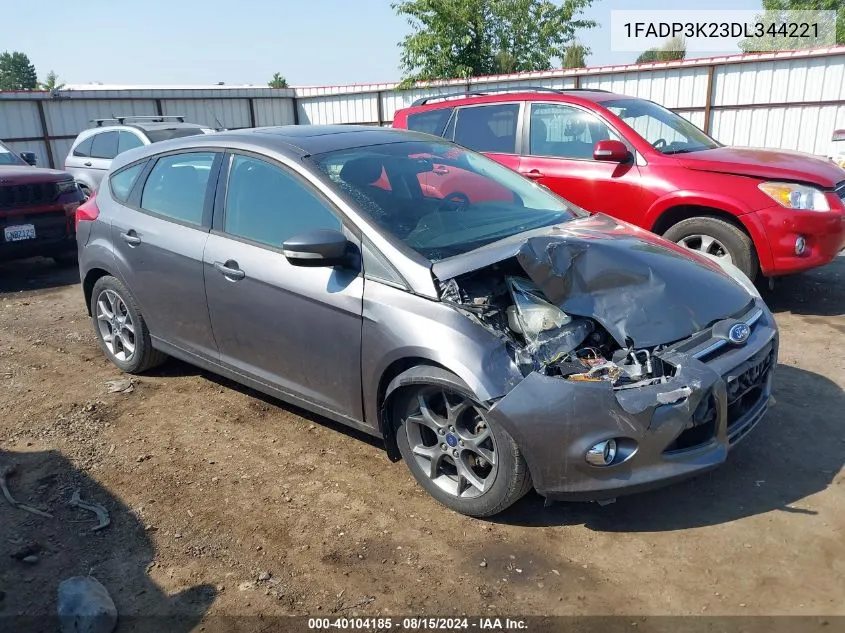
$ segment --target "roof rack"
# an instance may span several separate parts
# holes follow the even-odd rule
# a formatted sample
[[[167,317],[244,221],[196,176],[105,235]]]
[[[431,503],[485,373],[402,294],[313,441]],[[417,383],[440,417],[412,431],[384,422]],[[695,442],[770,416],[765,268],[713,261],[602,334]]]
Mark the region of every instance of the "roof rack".
[[[165,115],[143,116],[128,115],[122,116],[114,116],[110,118],[100,118],[91,120],[92,123],[96,123],[97,127],[101,127],[106,122],[113,122],[115,121],[122,125],[128,120],[142,120],[150,122],[165,122],[165,119],[175,119],[181,123],[185,122],[185,115]]]
[[[512,87],[496,89],[470,91],[450,93],[441,95],[435,95],[418,99],[411,103],[411,107],[420,106],[435,100],[465,97],[472,96],[482,96],[490,94],[509,92],[543,92],[561,94],[568,92],[579,91],[602,92],[609,92],[605,90],[586,88],[572,88],[558,89],[540,86],[521,86],[517,87]]]

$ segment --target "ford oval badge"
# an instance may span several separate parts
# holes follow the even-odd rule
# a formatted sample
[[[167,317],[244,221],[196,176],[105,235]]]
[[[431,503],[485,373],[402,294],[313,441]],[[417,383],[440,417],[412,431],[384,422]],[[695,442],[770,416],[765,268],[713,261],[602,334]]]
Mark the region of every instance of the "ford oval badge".
[[[731,342],[735,344],[742,344],[746,342],[750,335],[750,327],[745,323],[737,323],[731,327],[728,333],[728,337]]]

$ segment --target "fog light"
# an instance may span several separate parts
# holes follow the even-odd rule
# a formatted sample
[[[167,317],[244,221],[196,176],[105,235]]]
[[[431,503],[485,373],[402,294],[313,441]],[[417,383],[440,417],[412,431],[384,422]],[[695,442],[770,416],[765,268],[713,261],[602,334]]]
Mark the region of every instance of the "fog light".
[[[599,443],[591,447],[586,453],[585,458],[588,463],[595,466],[607,466],[613,463],[616,457],[617,451],[617,445],[616,440],[610,439]]]
[[[806,250],[806,239],[802,236],[798,236],[795,241],[794,251],[797,256],[800,256],[804,254]]]

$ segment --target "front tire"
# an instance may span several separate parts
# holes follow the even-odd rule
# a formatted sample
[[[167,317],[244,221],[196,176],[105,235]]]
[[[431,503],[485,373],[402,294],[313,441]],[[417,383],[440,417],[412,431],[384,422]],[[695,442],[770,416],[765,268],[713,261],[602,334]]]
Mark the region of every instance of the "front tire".
[[[490,418],[482,406],[460,391],[433,384],[408,387],[395,399],[396,441],[400,452],[412,474],[421,486],[442,504],[462,514],[475,517],[487,517],[501,512],[525,495],[531,487],[531,479],[522,453],[510,435]]]
[[[91,311],[99,344],[104,353],[118,368],[127,373],[140,373],[161,364],[166,358],[165,354],[153,348],[148,328],[142,315],[130,292],[118,279],[112,276],[104,276],[96,281],[91,296]]]
[[[693,251],[726,258],[752,280],[758,275],[759,263],[754,245],[750,237],[738,227],[724,220],[708,216],[688,218],[672,226],[664,233],[663,237]]]

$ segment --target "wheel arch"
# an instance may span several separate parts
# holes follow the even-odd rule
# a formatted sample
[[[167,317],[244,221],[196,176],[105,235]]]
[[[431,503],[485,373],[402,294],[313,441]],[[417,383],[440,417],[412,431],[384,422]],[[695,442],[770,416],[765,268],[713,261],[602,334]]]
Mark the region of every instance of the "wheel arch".
[[[92,316],[91,309],[91,301],[94,287],[97,281],[103,277],[113,274],[106,269],[98,267],[94,267],[87,271],[82,282],[82,286],[87,310],[89,316]]]
[[[377,405],[379,431],[383,438],[388,456],[392,461],[399,461],[401,457],[395,440],[394,427],[395,423],[393,409],[396,398],[402,391],[415,385],[430,384],[439,384],[462,392],[473,399],[477,399],[471,388],[456,374],[440,363],[423,357],[405,357],[392,362],[381,375],[378,386]]]
[[[744,232],[754,241],[754,237],[739,217],[742,217],[718,207],[698,204],[678,203],[663,210],[654,218],[649,230],[659,235],[663,235],[668,229],[682,221],[696,217],[714,217],[730,223]]]

